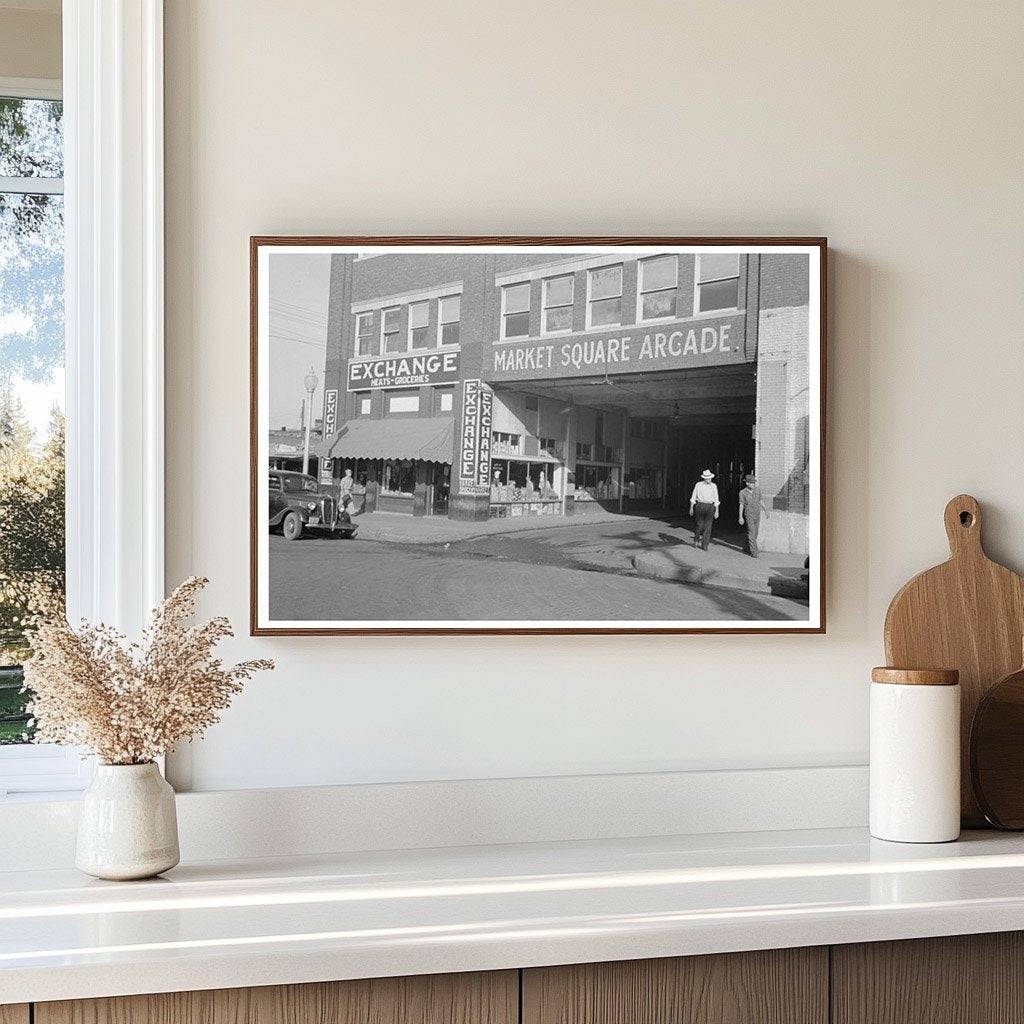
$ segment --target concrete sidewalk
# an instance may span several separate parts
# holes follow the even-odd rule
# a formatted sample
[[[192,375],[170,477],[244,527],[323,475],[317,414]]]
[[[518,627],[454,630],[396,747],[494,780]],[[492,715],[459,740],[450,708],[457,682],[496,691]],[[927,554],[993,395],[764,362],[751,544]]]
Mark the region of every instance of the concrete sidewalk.
[[[719,587],[763,594],[772,593],[770,582],[771,577],[783,576],[798,579],[804,567],[805,555],[765,552],[755,559],[744,553],[736,546],[720,540],[713,540],[708,552],[692,545],[692,530],[675,530],[681,539],[680,543],[636,554],[632,561],[639,575],[694,585]]]
[[[490,536],[614,523],[651,522],[648,516],[623,514],[595,510],[568,516],[527,516],[476,521],[449,520],[443,517],[413,517],[405,514],[376,511],[355,516],[352,521],[358,528],[358,539],[408,544],[434,544],[473,540]]]

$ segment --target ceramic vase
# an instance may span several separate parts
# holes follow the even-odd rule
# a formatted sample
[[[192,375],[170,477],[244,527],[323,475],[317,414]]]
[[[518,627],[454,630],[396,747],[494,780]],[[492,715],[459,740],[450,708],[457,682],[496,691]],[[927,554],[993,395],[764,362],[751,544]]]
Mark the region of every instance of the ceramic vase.
[[[180,861],[174,791],[162,776],[156,764],[151,762],[137,765],[98,765],[92,783],[82,796],[77,837],[76,864],[80,870],[97,878],[113,880],[128,880],[152,877],[175,866]]]

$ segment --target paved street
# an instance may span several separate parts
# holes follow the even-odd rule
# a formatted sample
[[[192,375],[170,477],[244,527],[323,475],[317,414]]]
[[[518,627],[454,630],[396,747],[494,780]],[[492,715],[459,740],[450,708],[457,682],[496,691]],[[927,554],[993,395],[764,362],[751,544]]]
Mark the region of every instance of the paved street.
[[[310,536],[291,543],[276,535],[270,537],[270,611],[274,619],[467,619],[780,620],[806,618],[808,606],[788,599],[639,578],[632,566],[632,556],[638,551],[678,544],[680,531],[665,523],[628,521],[563,527],[442,544],[407,544],[358,539],[348,541]]]

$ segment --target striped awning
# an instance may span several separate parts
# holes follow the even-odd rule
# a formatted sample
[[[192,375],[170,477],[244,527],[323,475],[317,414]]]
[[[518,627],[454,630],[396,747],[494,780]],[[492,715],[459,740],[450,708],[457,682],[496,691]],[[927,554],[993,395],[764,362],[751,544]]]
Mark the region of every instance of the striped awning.
[[[361,418],[348,421],[321,446],[320,453],[323,458],[357,459],[404,459],[448,463],[453,462],[454,419],[450,417],[423,418],[419,417],[381,419]]]

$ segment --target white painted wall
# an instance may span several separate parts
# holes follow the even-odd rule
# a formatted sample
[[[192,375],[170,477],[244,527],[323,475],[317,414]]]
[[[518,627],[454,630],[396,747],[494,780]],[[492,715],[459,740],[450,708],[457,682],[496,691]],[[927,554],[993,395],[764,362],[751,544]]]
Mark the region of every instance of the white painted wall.
[[[229,653],[275,657],[279,670],[253,684],[192,755],[192,784],[198,789],[593,772],[862,763],[866,759],[867,670],[881,659],[881,625],[889,597],[908,575],[946,555],[941,512],[948,496],[969,490],[986,505],[986,540],[992,556],[1024,569],[1024,400],[1024,304],[1021,300],[1024,178],[1024,5],[870,0],[856,6],[808,1],[709,4],[682,0],[499,3],[390,1],[167,0],[168,583],[198,571],[214,579],[205,610],[226,612],[244,630],[248,581],[247,238],[252,233],[396,233],[827,234],[831,240],[829,474],[829,631],[824,637],[238,639]]]

